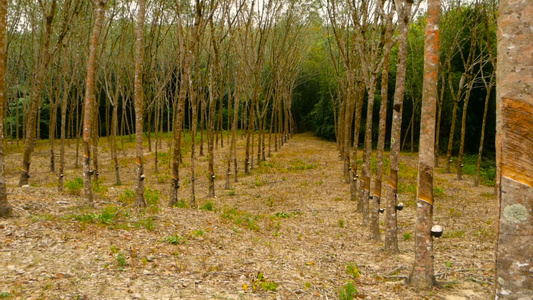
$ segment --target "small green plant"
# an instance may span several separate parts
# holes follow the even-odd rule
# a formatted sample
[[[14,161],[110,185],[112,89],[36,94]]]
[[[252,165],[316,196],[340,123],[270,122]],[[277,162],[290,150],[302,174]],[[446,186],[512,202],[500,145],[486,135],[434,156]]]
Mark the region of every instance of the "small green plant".
[[[171,178],[172,177],[167,174],[161,174],[157,175],[157,182],[161,184],[163,184],[169,182]]]
[[[403,234],[404,241],[407,241],[411,239],[412,237],[412,235],[411,231],[409,231]]]
[[[149,218],[139,220],[139,224],[145,228],[145,229],[149,231],[153,231],[154,229],[154,218],[152,217],[147,217]]]
[[[173,205],[173,207],[182,208],[189,208],[188,204],[183,200],[181,199],[182,200],[178,200],[178,202]]]
[[[352,277],[353,278],[359,278],[361,273],[360,272],[356,264],[354,263],[347,263],[345,269],[346,273]]]
[[[275,292],[277,289],[278,285],[276,282],[272,281],[267,281],[262,272],[258,272],[257,279],[252,282],[252,286],[255,291],[259,287],[266,291],[270,291]]]
[[[67,180],[65,183],[65,187],[70,194],[78,195],[81,193],[81,189],[84,187],[84,183],[82,178],[78,177],[75,178],[70,180]]]
[[[341,219],[338,221],[339,227],[343,228],[345,224],[344,225],[344,221],[345,220]]]
[[[353,283],[347,283],[339,288],[339,299],[342,300],[353,300],[358,294],[358,292]]]
[[[187,239],[179,235],[175,235],[173,236],[168,236],[163,238],[163,242],[164,241],[171,244],[176,245],[181,244],[185,244]]]
[[[308,289],[312,287],[312,284],[310,282],[306,282],[304,286],[305,286],[306,289]]]
[[[271,207],[275,206],[274,205],[274,202],[271,198],[270,196],[265,202],[266,206]]]
[[[159,192],[160,191],[147,188],[145,188],[144,191],[144,197],[147,205],[150,211],[150,212],[155,213],[159,212],[159,206],[158,208],[159,202]]]
[[[290,218],[290,214],[283,212],[279,212],[275,214],[276,217],[281,218]]]
[[[119,197],[118,201],[126,205],[130,205],[133,204],[135,197],[135,191],[130,189],[125,189],[124,192],[119,195]]]
[[[446,267],[451,268],[452,267],[452,263],[450,261],[446,261],[448,262],[445,262]]]
[[[200,230],[193,231],[192,230],[191,235],[197,237],[202,237],[204,235],[204,231],[200,229]]]
[[[433,196],[436,197],[440,197],[444,195],[444,189],[440,187],[434,187],[433,190]]]
[[[200,205],[200,210],[210,211],[214,211],[215,210],[215,206],[213,202],[208,202],[204,203],[201,207]]]
[[[117,246],[116,245],[112,245],[110,249],[113,254],[115,254],[119,252],[119,250]]]
[[[11,294],[8,292],[0,292],[0,298],[7,298],[11,297]]]
[[[225,209],[221,217],[225,219],[233,221],[234,224],[247,227],[251,230],[258,231],[259,231],[260,227],[258,226],[256,222],[259,218],[259,216],[258,215],[254,216],[246,212],[239,211],[238,212],[236,208],[228,208],[230,209]]]
[[[123,268],[127,265],[127,261],[125,256],[121,253],[118,253],[116,258],[118,266],[121,268]]]
[[[235,190],[230,190],[228,194],[229,196],[233,196],[237,194],[236,193]]]
[[[261,186],[265,184],[261,181],[261,180],[260,178],[256,178],[254,182],[254,184],[256,187],[260,187]]]
[[[97,193],[105,193],[109,190],[108,189],[104,184],[104,180],[102,179],[100,179],[96,181],[95,180],[92,186],[93,191]]]

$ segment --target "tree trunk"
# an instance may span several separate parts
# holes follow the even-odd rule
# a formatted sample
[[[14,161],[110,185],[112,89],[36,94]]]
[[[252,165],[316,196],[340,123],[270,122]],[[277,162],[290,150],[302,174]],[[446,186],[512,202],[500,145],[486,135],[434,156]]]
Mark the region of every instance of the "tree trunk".
[[[6,90],[5,82],[6,76],[6,20],[8,0],[0,0],[0,133],[3,133],[4,119],[4,112],[6,100],[5,98]],[[0,217],[7,217],[11,215],[12,209],[8,202],[6,188],[5,165],[4,140],[3,134],[0,134]]]
[[[392,46],[392,42],[391,38],[392,32],[392,21],[387,24],[385,40],[385,44],[383,56],[382,76],[381,85],[381,99],[379,115],[379,131],[377,149],[377,167],[376,176],[374,184],[374,188],[373,197],[377,207],[376,209],[380,211],[380,207],[382,196],[382,180],[383,176],[384,160],[383,156],[385,145],[386,125],[388,97],[388,87],[390,63],[390,54]],[[377,211],[375,223],[377,230],[375,229],[372,231],[374,239],[379,239],[379,215]]]
[[[33,153],[36,141],[35,141],[38,131],[36,133],[37,121],[37,115],[39,110],[41,93],[44,86],[47,68],[51,59],[49,51],[52,32],[52,24],[55,14],[56,3],[54,1],[50,12],[43,11],[44,27],[43,33],[44,37],[40,47],[40,53],[37,64],[37,68],[31,88],[29,109],[25,129],[25,139],[21,173],[18,186],[27,185],[30,175],[31,156]]]
[[[136,122],[135,121],[136,133],[136,175],[135,198],[134,207],[145,207],[146,203],[144,197],[144,181],[145,177],[143,167],[143,135],[144,113],[143,67],[144,49],[143,41],[146,4],[146,0],[139,0],[139,9],[137,21],[136,36],[136,43],[134,91],[134,102]]]
[[[90,150],[93,126],[93,121],[95,98],[95,69],[99,38],[102,26],[105,16],[105,8],[106,2],[103,0],[97,1],[97,11],[91,40],[87,70],[84,114],[83,133],[83,146],[84,150],[83,169],[82,175],[84,180],[84,195],[86,203],[90,208],[94,206],[92,190],[91,176],[92,176],[94,172],[91,168]]]
[[[433,174],[435,155],[434,156],[436,106],[438,94],[439,40],[440,0],[428,0],[428,11],[425,41],[424,73],[421,123],[420,134],[418,187],[415,232],[415,256],[413,268],[409,278],[410,284],[418,288],[428,288],[435,284],[433,260],[433,242],[431,234],[433,219]]]
[[[399,162],[400,146],[402,118],[403,103],[405,88],[409,25],[410,20],[408,16],[410,15],[412,5],[410,1],[402,1],[402,6],[400,14],[402,15],[399,21],[399,43],[397,72],[395,88],[391,136],[390,167],[388,183],[386,191],[386,200],[387,204],[386,211],[386,221],[385,242],[384,247],[386,252],[398,253],[397,220],[397,209],[396,209],[398,194],[398,184]]]
[[[209,155],[208,164],[208,177],[209,175],[208,183],[208,197],[215,197],[215,181],[214,158],[215,138],[216,106],[218,94],[218,84],[213,82],[213,78],[211,76],[209,79],[209,104],[208,127],[208,157]],[[216,61],[214,66],[216,71],[214,72],[215,76],[218,76],[218,57],[214,57]],[[217,53],[215,56],[219,55]]]
[[[496,148],[499,219],[496,256],[495,295],[496,299],[533,299],[533,279],[532,275],[533,261],[533,189],[533,134],[533,92],[530,88],[533,84],[533,57],[531,53],[531,42],[533,38],[531,13],[533,9],[533,2],[526,0],[501,0],[499,11],[497,85],[497,127]]]

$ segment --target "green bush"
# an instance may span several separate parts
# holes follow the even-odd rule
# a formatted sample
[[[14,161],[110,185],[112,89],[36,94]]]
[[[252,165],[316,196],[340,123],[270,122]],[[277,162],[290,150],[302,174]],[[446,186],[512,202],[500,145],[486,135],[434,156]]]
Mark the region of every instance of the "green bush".
[[[82,178],[78,177],[75,178],[70,180],[68,180],[65,182],[65,186],[68,192],[72,194],[79,195],[81,191],[81,190],[84,186],[84,183]]]

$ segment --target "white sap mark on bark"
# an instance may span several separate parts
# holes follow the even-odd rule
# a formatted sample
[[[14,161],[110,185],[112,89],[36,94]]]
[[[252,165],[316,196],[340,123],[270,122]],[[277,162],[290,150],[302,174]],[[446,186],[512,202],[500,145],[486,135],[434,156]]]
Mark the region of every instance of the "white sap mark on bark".
[[[524,263],[522,264],[518,262],[516,262],[517,267],[519,268],[528,267],[529,265],[529,263]]]
[[[505,207],[503,214],[505,219],[510,223],[518,224],[527,220],[529,216],[528,215],[528,211],[526,207],[520,204],[516,204]]]
[[[502,289],[501,294],[504,295],[510,295],[513,293],[511,291]]]

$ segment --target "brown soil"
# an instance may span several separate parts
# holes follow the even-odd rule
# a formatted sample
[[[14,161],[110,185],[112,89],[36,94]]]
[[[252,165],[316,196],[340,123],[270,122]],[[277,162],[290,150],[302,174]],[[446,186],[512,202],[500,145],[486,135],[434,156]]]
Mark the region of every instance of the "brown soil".
[[[120,155],[123,186],[113,186],[114,172],[106,145],[100,149],[100,175],[104,188],[99,192],[95,210],[80,208],[82,197],[67,192],[58,193],[56,187],[57,175],[48,172],[49,152],[45,143],[39,145],[34,156],[29,187],[16,187],[21,150],[13,145],[8,148],[7,167],[9,200],[14,209],[14,218],[0,220],[0,291],[0,295],[20,299],[337,299],[340,286],[353,283],[361,298],[378,299],[490,299],[493,290],[496,205],[492,187],[472,187],[472,178],[459,181],[452,175],[436,170],[436,186],[442,190],[436,198],[434,221],[444,227],[445,237],[435,240],[435,270],[440,286],[430,290],[415,290],[403,282],[411,270],[413,258],[414,197],[412,193],[402,193],[399,198],[408,205],[399,215],[400,255],[388,255],[382,251],[383,244],[369,241],[354,202],[349,200],[349,187],[342,182],[342,167],[335,144],[319,140],[309,135],[298,135],[248,176],[241,176],[230,191],[224,190],[224,176],[217,177],[217,198],[207,199],[207,157],[199,157],[197,199],[201,206],[210,200],[214,205],[214,211],[168,207],[168,162],[160,158],[160,174],[153,174],[154,153],[146,154],[147,187],[160,192],[158,208],[136,211],[118,198],[127,189],[133,190],[133,150]],[[413,155],[403,155],[401,181],[404,186],[416,186],[417,158]],[[74,147],[68,149],[67,180],[81,175],[81,169],[74,169]],[[218,174],[224,174],[227,148],[218,148]],[[180,197],[189,202],[190,182],[183,182]],[[361,272],[359,278],[353,278],[345,269],[350,264]],[[104,210],[114,213],[110,219],[97,218]],[[186,174],[189,170],[189,159],[185,158]]]

